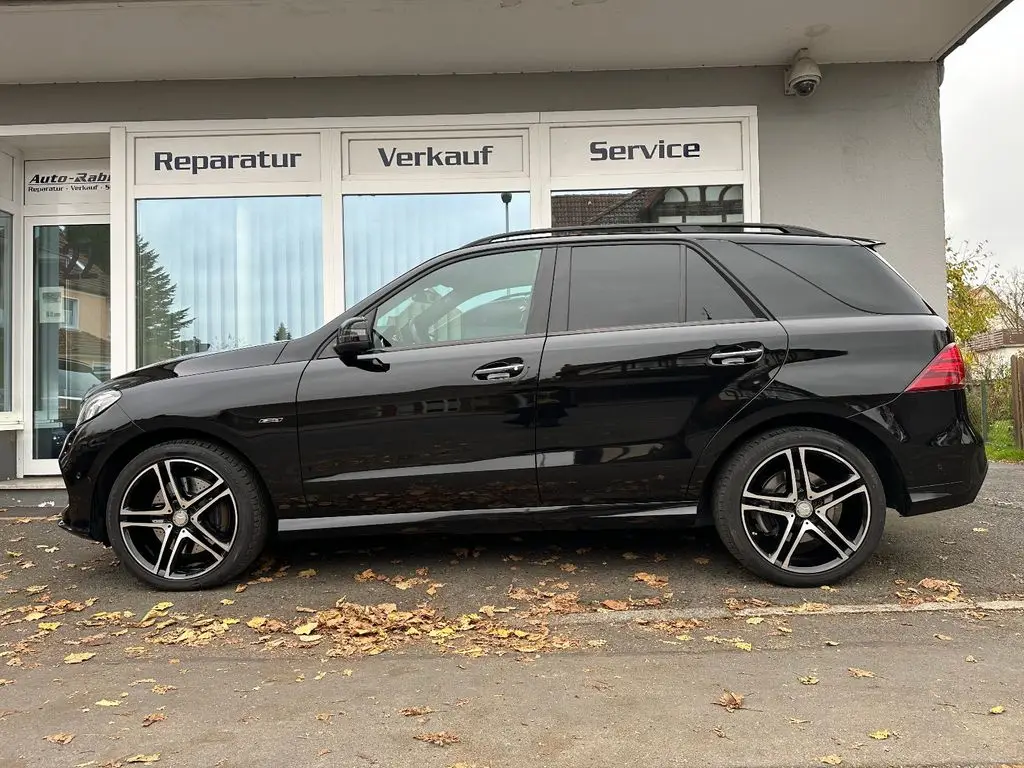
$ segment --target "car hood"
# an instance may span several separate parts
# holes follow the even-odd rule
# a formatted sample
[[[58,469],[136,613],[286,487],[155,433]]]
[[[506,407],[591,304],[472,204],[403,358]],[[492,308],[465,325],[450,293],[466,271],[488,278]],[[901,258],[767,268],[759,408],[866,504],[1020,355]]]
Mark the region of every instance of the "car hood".
[[[210,353],[200,353],[178,357],[145,366],[111,380],[103,388],[124,388],[136,385],[148,380],[174,378],[270,365],[274,363],[287,345],[288,340],[261,345]]]

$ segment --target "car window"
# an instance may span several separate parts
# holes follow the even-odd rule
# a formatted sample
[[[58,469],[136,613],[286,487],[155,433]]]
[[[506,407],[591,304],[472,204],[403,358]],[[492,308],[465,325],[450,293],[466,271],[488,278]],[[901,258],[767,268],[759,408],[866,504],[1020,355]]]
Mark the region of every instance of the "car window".
[[[758,316],[747,302],[703,256],[692,250],[688,250],[686,266],[686,322],[699,322],[716,321],[723,322],[754,319]]]
[[[393,295],[378,308],[374,323],[375,336],[385,346],[406,347],[433,343],[524,335],[526,331],[541,252],[534,250],[498,253],[466,259],[438,268]]]
[[[623,244],[574,247],[571,252],[568,319],[568,331],[677,323],[682,322],[682,249],[676,244],[624,243]]]

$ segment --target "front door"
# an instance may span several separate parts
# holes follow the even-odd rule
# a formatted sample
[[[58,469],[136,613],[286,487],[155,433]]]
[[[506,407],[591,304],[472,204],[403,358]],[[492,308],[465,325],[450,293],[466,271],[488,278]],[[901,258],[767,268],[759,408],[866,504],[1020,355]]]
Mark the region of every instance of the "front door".
[[[31,404],[31,420],[26,426],[23,453],[25,474],[57,474],[59,470],[56,460],[65,437],[74,426],[84,397],[89,390],[110,377],[111,304],[110,283],[110,220],[104,216],[65,217],[35,217],[26,219],[27,242],[31,250],[30,295],[26,304],[31,337],[26,368]]]
[[[299,437],[304,486],[310,507],[326,515],[357,516],[344,524],[358,524],[360,515],[376,514],[375,522],[414,523],[446,510],[471,515],[486,510],[519,510],[538,506],[535,458],[535,398],[549,304],[552,253],[537,249],[488,254],[441,265],[396,291],[369,314],[376,350],[346,364],[330,347],[308,365],[298,389]]]

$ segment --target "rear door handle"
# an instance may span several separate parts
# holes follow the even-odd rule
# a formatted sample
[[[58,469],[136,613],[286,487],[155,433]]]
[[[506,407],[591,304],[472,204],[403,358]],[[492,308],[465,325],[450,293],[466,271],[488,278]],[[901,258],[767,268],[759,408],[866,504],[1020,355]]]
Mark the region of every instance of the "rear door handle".
[[[757,345],[758,346],[725,351],[713,352],[709,357],[709,361],[711,365],[729,366],[736,365],[747,365],[755,363],[759,361],[763,358],[765,351],[763,346]]]
[[[519,376],[525,371],[525,363],[520,359],[513,359],[509,360],[496,361],[480,367],[473,374],[473,378],[484,381],[489,381],[508,380]]]

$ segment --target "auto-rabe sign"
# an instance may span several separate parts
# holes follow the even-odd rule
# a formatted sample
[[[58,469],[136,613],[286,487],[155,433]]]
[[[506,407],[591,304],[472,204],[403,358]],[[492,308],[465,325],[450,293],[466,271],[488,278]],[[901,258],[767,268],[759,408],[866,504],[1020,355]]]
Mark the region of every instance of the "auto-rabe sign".
[[[29,161],[25,163],[25,205],[93,203],[109,204],[111,179],[108,159]]]

